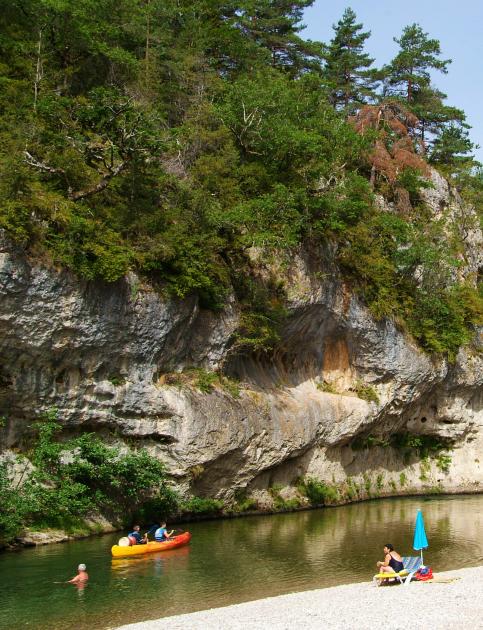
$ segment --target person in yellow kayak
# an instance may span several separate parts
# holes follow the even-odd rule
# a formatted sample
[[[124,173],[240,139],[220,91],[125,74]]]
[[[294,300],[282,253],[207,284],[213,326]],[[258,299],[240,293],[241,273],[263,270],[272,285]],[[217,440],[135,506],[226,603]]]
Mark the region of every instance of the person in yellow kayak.
[[[156,530],[154,534],[155,540],[157,542],[164,542],[171,538],[175,530],[171,530],[169,533],[166,528],[166,522],[161,522],[160,527]]]
[[[134,525],[133,527],[133,531],[128,534],[128,537],[132,545],[142,544],[146,544],[148,542],[147,533],[145,533],[143,537],[141,536],[140,531],[140,526],[138,525]]]

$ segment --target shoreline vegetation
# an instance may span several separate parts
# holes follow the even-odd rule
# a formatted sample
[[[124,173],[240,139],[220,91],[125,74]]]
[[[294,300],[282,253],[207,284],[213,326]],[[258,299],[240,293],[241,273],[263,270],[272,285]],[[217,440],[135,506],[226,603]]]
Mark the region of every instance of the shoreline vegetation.
[[[428,497],[435,496],[435,493],[410,491],[393,494],[385,494],[378,496],[371,496],[342,500],[337,503],[299,506],[284,508],[255,509],[244,511],[224,511],[205,513],[192,513],[187,515],[170,517],[169,522],[174,525],[189,525],[189,523],[213,520],[224,520],[228,519],[258,516],[273,516],[298,512],[315,510],[325,508],[336,508],[354,504],[387,499],[418,497]],[[131,525],[121,526],[115,526],[103,519],[102,521],[87,523],[76,531],[68,533],[65,531],[52,528],[47,528],[40,530],[28,529],[15,541],[5,546],[4,551],[15,551],[25,548],[48,544],[61,543],[125,531]],[[439,497],[483,494],[483,490],[475,490],[465,488],[437,493]]]
[[[427,582],[412,582],[407,586],[387,586],[376,588],[370,581],[282,595],[229,606],[120,626],[115,630],[155,630],[163,628],[168,624],[171,630],[183,630],[188,627],[192,630],[254,630],[264,627],[276,630],[284,630],[303,626],[309,630],[352,628],[359,630],[372,630],[380,625],[384,616],[384,627],[390,630],[399,630],[403,627],[430,628],[437,630],[452,630],[457,627],[480,627],[483,616],[483,601],[480,596],[481,584],[483,577],[483,565],[439,573],[433,566],[435,580]]]
[[[143,449],[129,450],[107,445],[94,433],[86,433],[73,437],[65,436],[56,409],[51,409],[42,419],[33,425],[29,451],[1,464],[0,491],[0,546],[6,547],[24,546],[64,541],[129,528],[134,521],[143,523],[156,522],[161,515],[172,522],[181,523],[199,520],[261,514],[274,514],[315,508],[336,506],[377,498],[412,495],[423,496],[475,492],[477,488],[463,485],[445,492],[444,482],[435,480],[431,471],[437,471],[437,476],[447,474],[452,463],[452,443],[438,438],[397,433],[387,440],[370,435],[355,438],[350,448],[356,450],[397,448],[402,466],[418,465],[416,471],[419,488],[413,486],[404,469],[391,479],[382,472],[371,474],[366,472],[357,477],[348,477],[338,484],[307,476],[295,480],[291,486],[274,485],[263,491],[250,492],[246,489],[238,489],[230,499],[180,495],[173,487],[163,464]],[[201,465],[189,472],[194,478],[204,471]]]

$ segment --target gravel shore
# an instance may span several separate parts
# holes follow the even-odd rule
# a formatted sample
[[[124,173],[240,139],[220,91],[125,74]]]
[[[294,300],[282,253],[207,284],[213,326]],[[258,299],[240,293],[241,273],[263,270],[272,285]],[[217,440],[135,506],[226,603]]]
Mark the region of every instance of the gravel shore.
[[[452,630],[459,627],[483,628],[483,566],[436,574],[433,582],[377,587],[370,583],[360,583],[284,595],[235,605],[122,626],[122,630],[156,630],[167,627],[171,630],[232,630],[263,629],[286,630],[301,627],[305,630],[354,629],[362,630],[380,628],[395,630],[419,629],[432,630]]]

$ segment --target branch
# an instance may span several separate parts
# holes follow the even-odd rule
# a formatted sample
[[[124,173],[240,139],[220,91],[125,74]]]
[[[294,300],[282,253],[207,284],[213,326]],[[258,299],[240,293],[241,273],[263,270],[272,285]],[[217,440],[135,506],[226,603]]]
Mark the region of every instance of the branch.
[[[53,167],[38,160],[33,156],[26,150],[24,152],[25,157],[25,161],[28,165],[48,173],[55,174],[60,174],[65,175],[65,171],[60,168]]]
[[[76,201],[100,192],[108,186],[111,179],[121,173],[129,165],[130,158],[128,157],[114,168],[109,170],[96,185],[84,190],[69,193],[69,199]]]

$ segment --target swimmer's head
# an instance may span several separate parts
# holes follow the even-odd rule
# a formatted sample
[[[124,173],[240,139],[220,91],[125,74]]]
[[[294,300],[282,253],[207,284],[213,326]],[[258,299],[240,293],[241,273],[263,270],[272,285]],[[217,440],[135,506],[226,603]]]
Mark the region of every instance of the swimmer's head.
[[[78,565],[78,570],[81,571],[86,571],[86,565],[82,563]]]

